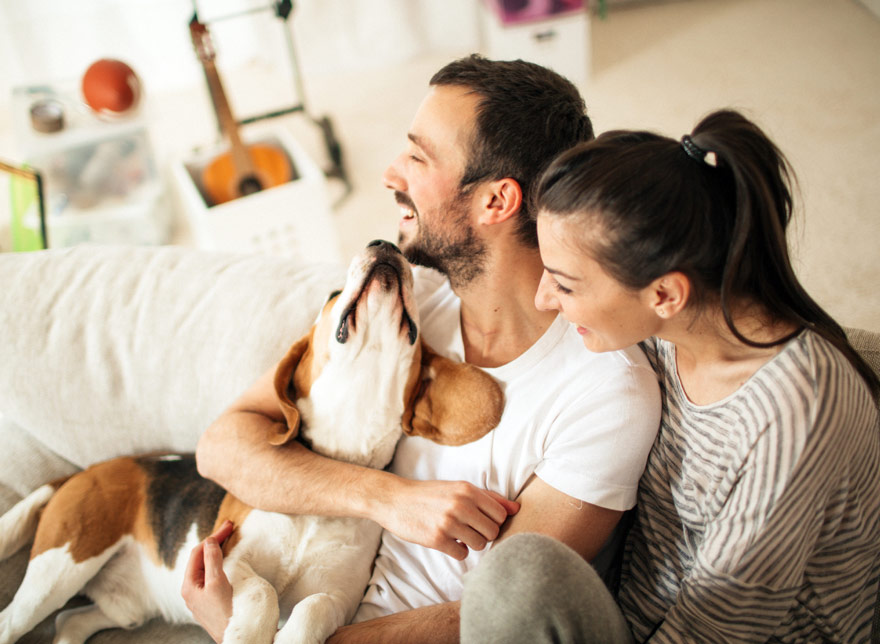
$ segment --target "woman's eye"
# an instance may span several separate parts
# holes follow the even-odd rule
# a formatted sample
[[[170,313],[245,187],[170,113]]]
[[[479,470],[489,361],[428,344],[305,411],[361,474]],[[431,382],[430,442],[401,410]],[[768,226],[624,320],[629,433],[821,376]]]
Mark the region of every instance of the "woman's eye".
[[[417,163],[422,163],[422,159],[415,155],[411,154],[409,156],[410,160],[411,160]]]
[[[572,290],[560,284],[558,281],[554,280],[553,282],[555,289],[559,292],[563,294],[571,294]]]

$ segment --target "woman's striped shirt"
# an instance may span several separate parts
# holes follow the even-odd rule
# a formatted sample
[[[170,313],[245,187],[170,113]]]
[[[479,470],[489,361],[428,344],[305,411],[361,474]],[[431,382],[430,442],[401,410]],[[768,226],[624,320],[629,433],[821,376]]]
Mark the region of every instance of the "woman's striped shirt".
[[[661,427],[640,485],[637,519],[628,541],[620,594],[621,604],[638,642],[867,642],[880,576],[880,425],[877,408],[860,376],[833,346],[814,332],[804,331],[758,371],[737,392],[717,403],[701,406],[688,402],[677,375],[674,345],[654,338],[643,344],[664,390]]]

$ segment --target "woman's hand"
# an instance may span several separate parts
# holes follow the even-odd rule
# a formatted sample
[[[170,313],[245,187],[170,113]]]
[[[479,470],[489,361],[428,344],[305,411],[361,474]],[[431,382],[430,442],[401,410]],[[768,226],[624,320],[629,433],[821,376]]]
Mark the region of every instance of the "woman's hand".
[[[222,642],[224,632],[232,614],[232,587],[222,568],[223,554],[220,545],[234,532],[234,525],[227,520],[220,528],[192,550],[186,569],[181,593],[187,606],[196,620],[218,644]]]

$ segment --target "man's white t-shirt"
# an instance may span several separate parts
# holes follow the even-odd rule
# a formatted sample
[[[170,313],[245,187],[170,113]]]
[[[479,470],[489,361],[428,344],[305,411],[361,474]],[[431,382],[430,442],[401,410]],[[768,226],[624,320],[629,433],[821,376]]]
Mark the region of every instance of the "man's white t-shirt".
[[[505,395],[505,408],[499,425],[480,440],[461,446],[442,446],[420,437],[402,437],[390,469],[402,477],[420,480],[461,480],[516,500],[533,473],[549,485],[574,498],[610,509],[625,510],[635,505],[637,487],[660,421],[660,396],[656,375],[639,347],[606,353],[588,352],[574,328],[560,316],[531,348],[507,365],[484,369],[500,383]],[[428,605],[461,599],[463,573],[475,567],[487,549],[472,552],[461,562],[438,551],[405,541],[385,530],[372,577],[355,622]],[[459,361],[465,359],[460,322],[460,301],[441,274],[427,269],[416,269],[416,296],[424,341],[440,354]]]

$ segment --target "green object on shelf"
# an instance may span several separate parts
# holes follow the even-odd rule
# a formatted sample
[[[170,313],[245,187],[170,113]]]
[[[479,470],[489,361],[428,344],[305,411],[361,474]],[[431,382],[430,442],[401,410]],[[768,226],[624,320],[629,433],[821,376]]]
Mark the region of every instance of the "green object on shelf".
[[[607,0],[597,0],[598,4],[598,14],[600,18],[605,19],[607,16]]]
[[[44,248],[40,209],[39,184],[33,180],[20,176],[14,175],[10,177],[11,232],[12,250],[17,251],[26,251],[39,250]]]

